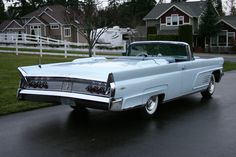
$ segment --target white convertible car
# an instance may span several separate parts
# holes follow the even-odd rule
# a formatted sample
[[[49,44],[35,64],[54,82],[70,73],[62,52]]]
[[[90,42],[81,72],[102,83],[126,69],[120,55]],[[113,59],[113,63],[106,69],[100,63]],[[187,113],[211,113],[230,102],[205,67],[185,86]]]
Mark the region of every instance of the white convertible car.
[[[143,41],[141,42],[135,42],[130,45],[125,56],[113,58],[97,57],[77,59],[70,62],[51,64],[28,66],[18,68],[21,75],[21,79],[20,86],[18,90],[18,100],[24,100],[50,102],[56,102],[69,105],[75,109],[87,108],[92,108],[103,109],[113,111],[120,111],[138,107],[142,107],[147,114],[152,115],[156,112],[159,103],[163,103],[182,96],[198,92],[200,92],[204,98],[210,98],[214,92],[216,82],[220,82],[223,72],[223,58],[202,59],[198,57],[194,57],[187,43],[181,42],[157,41]]]

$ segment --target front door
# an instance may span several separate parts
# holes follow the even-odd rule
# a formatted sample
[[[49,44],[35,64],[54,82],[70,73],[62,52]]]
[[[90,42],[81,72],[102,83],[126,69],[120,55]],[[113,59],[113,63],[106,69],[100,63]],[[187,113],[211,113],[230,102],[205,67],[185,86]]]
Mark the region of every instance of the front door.
[[[39,25],[33,25],[31,26],[30,27],[30,31],[31,35],[41,36],[41,26]]]

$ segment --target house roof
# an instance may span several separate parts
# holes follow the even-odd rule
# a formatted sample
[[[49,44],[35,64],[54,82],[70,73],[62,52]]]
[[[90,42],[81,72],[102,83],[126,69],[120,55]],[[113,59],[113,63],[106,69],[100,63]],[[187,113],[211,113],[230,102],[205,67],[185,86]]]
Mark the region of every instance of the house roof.
[[[187,14],[192,17],[199,17],[206,7],[206,1],[197,1],[195,2],[183,2],[171,3],[167,3],[157,4],[143,19],[143,20],[158,19],[162,14],[166,12],[173,7],[176,7]]]
[[[44,20],[39,17],[37,17],[33,16],[24,26],[30,24],[28,23],[32,23],[30,22],[34,19],[40,23],[44,25],[46,25],[45,21],[42,21]],[[35,21],[34,23],[36,23]]]
[[[18,20],[7,20],[3,21],[0,25],[0,29],[2,32],[6,30],[8,27],[11,28],[12,27],[9,27],[10,26],[14,23],[17,25],[14,25],[18,27],[13,27],[12,28],[23,29],[22,22],[21,21],[17,19]]]
[[[229,25],[235,29],[236,29],[236,16],[223,16],[219,18],[219,22],[223,21],[224,22]]]
[[[49,6],[45,6],[22,17],[23,18],[31,18],[35,16],[35,17],[39,17],[44,13],[46,14],[51,18],[58,23],[63,24],[70,24],[71,22],[68,18],[68,17],[70,13],[67,8],[61,5],[53,5]],[[46,21],[49,22],[51,21]]]
[[[7,25],[9,25],[11,21],[12,20],[4,20],[0,25],[0,29],[2,32],[4,28],[5,29]]]

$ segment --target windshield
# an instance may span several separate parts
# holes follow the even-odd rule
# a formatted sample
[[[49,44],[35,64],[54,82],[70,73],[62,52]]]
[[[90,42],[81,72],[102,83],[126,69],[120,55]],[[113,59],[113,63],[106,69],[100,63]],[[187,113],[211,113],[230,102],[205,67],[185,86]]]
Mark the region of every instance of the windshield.
[[[176,58],[180,57],[185,58],[188,56],[187,53],[186,45],[181,44],[165,43],[141,43],[137,44],[133,44],[130,46],[128,55],[131,56],[171,56]]]

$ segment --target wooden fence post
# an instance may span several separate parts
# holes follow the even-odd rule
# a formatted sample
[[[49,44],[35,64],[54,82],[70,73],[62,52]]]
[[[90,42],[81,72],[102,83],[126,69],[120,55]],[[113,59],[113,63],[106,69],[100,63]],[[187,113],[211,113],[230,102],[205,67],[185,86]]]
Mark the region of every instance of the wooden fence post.
[[[124,53],[125,52],[127,51],[127,46],[126,41],[123,46]]]
[[[16,55],[18,55],[18,36],[17,34],[15,40],[16,40],[15,44],[16,42]]]
[[[42,39],[40,39],[40,57],[44,56],[43,55],[42,46]]]
[[[64,48],[65,58],[67,58],[67,41],[65,39],[64,44]]]

